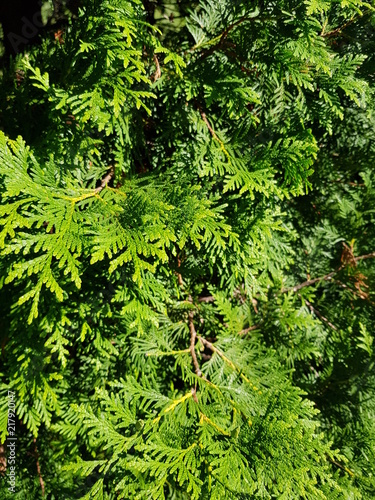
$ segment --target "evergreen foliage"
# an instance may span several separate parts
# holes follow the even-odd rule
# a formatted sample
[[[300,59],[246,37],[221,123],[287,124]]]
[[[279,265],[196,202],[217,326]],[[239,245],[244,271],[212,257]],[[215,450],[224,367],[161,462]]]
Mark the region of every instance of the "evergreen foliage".
[[[374,311],[375,203],[374,148],[375,3],[358,0],[255,0],[212,0],[168,3],[136,0],[82,0],[78,14],[70,17],[61,31],[45,33],[40,43],[11,60],[0,79],[0,332],[1,338],[0,445],[7,445],[8,391],[15,391],[17,444],[16,495],[10,489],[4,464],[0,498],[122,499],[370,499],[375,497],[375,382]]]

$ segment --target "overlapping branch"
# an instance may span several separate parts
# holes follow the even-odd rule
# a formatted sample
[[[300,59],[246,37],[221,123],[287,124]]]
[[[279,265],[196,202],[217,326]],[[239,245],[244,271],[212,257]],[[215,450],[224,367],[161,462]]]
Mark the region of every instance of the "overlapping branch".
[[[34,455],[36,459],[36,464],[39,481],[41,488],[43,498],[45,495],[45,488],[44,481],[42,476],[41,471],[39,460],[39,455],[37,447],[36,439],[34,436],[33,440],[34,446]]]
[[[197,333],[195,329],[194,323],[194,319],[195,311],[191,310],[188,315],[188,325],[190,333],[190,352],[195,372],[199,377],[202,377],[202,372],[200,368],[195,349],[195,346],[197,337]],[[193,301],[191,295],[189,295],[189,302],[193,304]]]
[[[286,287],[281,290],[280,293],[286,293],[291,291],[296,292],[302,288],[311,286],[322,281],[329,281],[338,273],[346,267],[346,263],[342,263],[338,268],[323,276],[308,280],[297,285],[290,287]],[[352,258],[353,263],[357,264],[356,263],[362,260],[371,258],[375,258],[375,252],[371,252],[371,253]]]
[[[107,185],[110,182],[114,175],[114,170],[113,166],[110,166],[110,169],[108,173],[102,180],[100,186],[99,186],[95,189],[95,193],[98,193],[102,191]]]

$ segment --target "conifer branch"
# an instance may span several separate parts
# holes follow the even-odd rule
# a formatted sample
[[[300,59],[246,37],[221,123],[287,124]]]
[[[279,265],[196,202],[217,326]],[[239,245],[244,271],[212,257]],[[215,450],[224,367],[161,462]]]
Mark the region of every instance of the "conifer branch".
[[[331,280],[333,276],[343,269],[344,267],[342,264],[341,266],[335,270],[323,276],[308,280],[292,287],[287,287],[282,289],[280,293],[286,293],[290,291],[296,292],[297,291],[305,287],[308,287],[313,285],[316,283],[323,281],[327,281]]]
[[[178,283],[181,289],[185,288],[184,287],[184,284],[181,273],[178,271],[176,272],[177,276]],[[181,266],[182,261],[181,259],[178,254],[177,259],[177,264],[178,270]]]
[[[341,265],[335,270],[323,276],[308,280],[292,287],[286,287],[281,290],[280,293],[286,293],[291,291],[295,292],[305,287],[311,286],[319,282],[324,281],[330,281],[334,275],[338,273],[345,268],[346,262]],[[371,253],[352,258],[353,263],[357,263],[359,261],[371,258],[375,258],[375,252],[371,252]]]
[[[234,362],[229,359],[223,352],[210,342],[199,335],[198,338],[201,342],[201,343],[220,356],[223,360],[229,366],[240,375],[242,379],[246,381],[252,388],[253,390],[258,391],[258,388],[252,384],[250,380],[245,376],[240,368],[236,366]]]
[[[238,333],[240,336],[244,336],[250,332],[256,330],[260,328],[260,324],[256,324],[246,328],[238,332]]]
[[[308,300],[304,299],[306,304],[310,310],[312,312],[320,319],[328,324],[333,330],[337,331],[337,328],[312,305]],[[303,297],[299,294],[298,293],[299,297]]]
[[[248,21],[250,22],[257,18],[257,16],[253,17],[244,16],[242,17],[230,25],[224,30],[221,36],[221,40],[225,39],[228,35],[230,31],[231,31],[236,27],[243,23]]]
[[[324,25],[322,31],[320,34],[321,38],[322,37],[330,38],[341,34],[343,30],[344,30],[359,19],[359,16],[362,17],[373,12],[373,8],[371,8],[356,16],[352,16],[348,21],[341,26],[337,28],[326,33],[324,31],[325,26]]]
[[[192,392],[189,392],[183,396],[173,401],[171,405],[164,410],[163,413],[165,414],[174,410],[176,406],[177,406],[182,403],[186,400],[193,396]]]
[[[204,123],[206,124],[209,131],[213,138],[217,141],[219,141],[219,139],[207,118],[206,113],[201,109],[199,110]]]
[[[361,475],[370,465],[361,452],[372,435],[371,370],[374,353],[371,276],[369,259],[374,257],[374,174],[368,154],[373,123],[372,72],[365,59],[374,37],[369,16],[358,18],[370,6],[363,0],[341,2],[275,0],[269,7],[251,5],[245,1],[174,0],[159,13],[171,21],[181,15],[184,20],[173,27],[154,18],[157,0],[81,1],[79,14],[41,44],[31,47],[16,67],[4,67],[0,81],[0,214],[1,300],[0,331],[4,331],[2,393],[10,402],[0,408],[0,476],[6,466],[5,440],[14,422],[21,423],[18,454],[30,455],[35,481],[20,467],[16,487],[28,498],[58,496],[61,482],[46,472],[62,459],[59,449],[66,444],[72,452],[67,465],[66,498],[75,497],[76,477],[87,488],[86,497],[160,498],[168,492],[170,498],[244,498],[262,496],[263,491],[278,499],[286,490],[291,498],[306,490],[311,498],[319,497],[322,483],[327,498],[336,497],[348,484],[344,465]],[[367,237],[366,250],[354,252],[354,241],[344,246],[336,261],[326,259],[307,275],[302,260],[292,258],[291,243],[298,255],[307,239],[314,248],[349,234]],[[325,208],[306,226],[306,201],[298,198],[308,185],[308,206]],[[38,453],[40,429],[58,444],[47,453]],[[311,299],[306,291],[335,292],[334,304]],[[359,480],[349,486],[356,498],[373,485],[371,477],[363,489]],[[334,340],[315,328],[318,322],[326,330],[341,330]],[[319,432],[319,418],[329,423],[334,444],[328,444],[327,425]],[[334,157],[344,154],[354,161],[338,164]],[[117,370],[120,360],[127,361],[126,377]],[[270,457],[271,469],[253,457]],[[315,414],[314,405],[324,407],[324,416]],[[83,449],[70,445],[82,436]],[[28,22],[22,34],[35,31]],[[346,440],[342,455],[335,448]],[[319,179],[311,173],[319,166]],[[263,327],[275,324],[275,332]],[[301,383],[307,391],[301,399]]]
[[[110,169],[108,173],[102,180],[100,186],[99,186],[95,189],[95,193],[98,193],[102,191],[107,185],[110,182],[114,175],[114,170],[113,166],[110,166]]]
[[[198,298],[198,302],[209,303],[211,303],[215,301],[215,297],[213,296],[206,296],[204,297],[200,297]]]
[[[356,476],[355,475],[351,470],[344,466],[339,463],[331,458],[332,457],[328,457],[328,458],[330,462],[346,472],[352,477]]]
[[[154,52],[153,57],[153,59],[156,67],[156,71],[155,72],[152,76],[152,79],[155,83],[161,76],[161,70],[159,61],[157,56]]]
[[[325,37],[328,38],[336,36],[334,35],[339,35],[346,27],[350,25],[356,20],[357,20],[357,17],[352,17],[351,19],[341,26],[329,32],[325,33],[324,30],[324,25],[322,31],[320,34],[321,37]]]
[[[242,330],[237,333],[241,336],[244,336],[250,332],[256,330],[260,328],[261,324],[262,323],[257,323],[259,324],[253,325]],[[211,303],[215,301],[215,297],[213,296],[203,296],[205,297],[200,297],[198,298],[198,302],[203,303]]]
[[[36,459],[36,463],[37,471],[41,488],[43,498],[45,495],[45,488],[44,481],[42,476],[41,471],[39,460],[39,454],[37,448],[36,439],[34,436],[33,440],[34,446],[34,455]]]
[[[195,372],[199,377],[202,377],[202,373],[200,368],[196,354],[195,347],[196,340],[197,336],[197,332],[196,332],[193,320],[195,313],[193,310],[189,312],[188,319],[188,323],[190,334],[190,351],[192,359]],[[192,304],[192,298],[193,297],[189,296],[189,300]]]
[[[224,145],[223,141],[219,138],[209,122],[205,113],[199,106],[199,110],[202,118],[206,125],[214,140],[218,142],[223,152],[227,158],[229,164],[231,163],[231,159],[229,154]]]
[[[349,286],[341,282],[340,280],[336,279],[333,281],[338,284],[341,287],[349,291],[355,296],[361,299],[361,300],[365,300],[373,306],[375,306],[375,302],[371,301],[368,295],[363,293],[358,292],[358,290],[355,290]]]
[[[204,111],[200,109],[200,112],[201,116],[212,136],[216,141],[221,142],[208,120],[206,115]]]
[[[356,262],[362,260],[368,259],[371,258],[375,258],[375,252],[371,252],[371,253],[364,255],[356,257],[354,259]]]
[[[223,429],[209,418],[204,413],[200,412],[200,423],[204,422],[203,421],[207,422],[207,423],[221,434],[225,436],[230,436],[230,433],[229,433]]]
[[[187,349],[168,351],[170,352],[163,352],[161,351],[146,353],[146,356],[149,357],[156,356],[154,357],[170,356],[174,356],[187,353],[190,353],[190,348],[185,348]]]
[[[188,52],[193,52],[197,49],[206,46],[212,46],[205,52],[201,56],[206,57],[210,55],[216,51],[228,46],[226,39],[231,31],[238,26],[246,22],[261,21],[275,21],[282,16],[268,17],[264,17],[256,16],[250,17],[246,15],[229,25],[223,30],[221,34],[208,41],[201,44],[197,44],[192,47]],[[230,45],[235,46],[234,43]]]

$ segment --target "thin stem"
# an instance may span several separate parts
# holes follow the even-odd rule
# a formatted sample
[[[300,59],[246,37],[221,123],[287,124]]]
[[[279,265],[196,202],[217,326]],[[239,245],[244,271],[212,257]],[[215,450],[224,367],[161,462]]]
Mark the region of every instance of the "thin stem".
[[[291,291],[295,292],[305,287],[311,286],[321,281],[325,281],[329,280],[336,274],[343,269],[343,265],[342,264],[339,268],[323,276],[309,280],[306,281],[298,285],[291,287],[282,288],[281,293],[285,293]]]
[[[178,283],[181,289],[185,288],[184,287],[184,284],[181,273],[177,271],[176,273],[177,275]],[[179,256],[177,256],[177,267],[180,268],[182,263],[182,262]]]
[[[36,439],[34,436],[33,440],[34,446],[34,455],[36,459],[36,463],[37,471],[42,492],[42,496],[44,497],[45,493],[45,488],[44,481],[42,476],[41,471],[39,460],[39,454],[37,448]]]
[[[240,377],[248,383],[254,391],[259,391],[259,389],[255,386],[252,383],[242,372],[242,369],[241,369],[234,364],[223,352],[210,342],[202,337],[200,336],[198,337],[202,344],[209,348],[212,352],[214,352],[220,356],[223,360],[226,363],[235,371],[239,373]]]
[[[215,297],[211,296],[205,296],[207,297],[202,297],[198,298],[198,302],[209,303],[213,302],[215,301]]]
[[[357,262],[358,261],[367,259],[371,258],[375,258],[375,252],[374,252],[364,255],[356,257],[355,258],[354,260]]]
[[[346,467],[342,465],[329,457],[328,458],[330,462],[346,472],[352,477],[356,476],[355,475],[353,472]]]
[[[219,143],[221,148],[228,160],[228,163],[231,164],[231,159],[229,154],[225,147],[224,143],[219,138],[209,122],[206,115],[204,111],[199,107],[199,110],[202,118],[206,125],[214,140],[218,142]]]
[[[217,50],[223,48],[223,45],[227,38],[229,33],[236,27],[246,22],[255,22],[276,21],[284,17],[283,15],[279,16],[269,17],[271,16],[262,16],[256,15],[252,17],[246,16],[242,17],[228,26],[222,33],[212,39],[208,40],[203,43],[199,43],[193,46],[188,52],[193,52],[198,49],[205,48],[203,47],[211,46],[209,50],[203,54],[204,58],[211,54]]]
[[[318,282],[331,280],[333,276],[341,271],[346,265],[342,264],[335,270],[323,276],[308,280],[300,284],[290,287],[283,288],[280,293],[285,293],[291,291],[295,292],[305,287],[311,286]],[[355,257],[352,260],[356,263],[359,261],[371,258],[375,258],[375,252],[371,252],[371,253]]]
[[[113,166],[110,166],[110,169],[108,173],[102,180],[100,186],[95,189],[95,193],[98,193],[104,189],[113,177],[114,173],[114,169]]]
[[[190,352],[190,348],[185,349],[167,352],[158,351],[156,352],[146,353],[146,356],[149,357],[154,356],[158,357],[165,356],[174,356]]]
[[[306,304],[310,310],[312,312],[320,319],[328,324],[333,330],[337,331],[337,328],[313,306],[308,300],[304,299]],[[299,293],[298,295],[301,297],[301,296]]]
[[[193,320],[195,312],[193,310],[189,312],[188,319],[188,323],[190,334],[190,351],[193,363],[194,368],[196,373],[199,377],[202,377],[202,373],[200,369],[198,361],[195,350],[195,345],[197,336],[197,332],[196,332]],[[190,295],[189,297],[189,301],[192,302],[192,299]]]
[[[206,115],[204,111],[200,109],[200,113],[202,118],[210,132],[213,138],[219,142],[221,142],[217,135],[216,134],[208,120]]]
[[[259,323],[260,324],[253,325],[238,332],[239,335],[244,336],[250,332],[256,330],[260,328],[261,324]]]
[[[207,422],[207,423],[221,434],[225,436],[230,436],[232,435],[223,429],[209,418],[208,416],[201,412],[200,413],[200,423],[204,422],[203,421]]]
[[[330,37],[341,34],[341,32],[354,22],[358,20],[360,16],[361,17],[364,16],[373,12],[372,8],[365,11],[357,16],[353,16],[345,23],[341,26],[331,31],[326,33],[324,31],[325,27],[324,25],[322,31],[320,34],[320,36],[329,38]]]
[[[153,55],[153,60],[155,64],[156,68],[156,70],[154,74],[152,75],[152,79],[155,83],[161,76],[161,70],[160,66],[159,61],[155,53]]]

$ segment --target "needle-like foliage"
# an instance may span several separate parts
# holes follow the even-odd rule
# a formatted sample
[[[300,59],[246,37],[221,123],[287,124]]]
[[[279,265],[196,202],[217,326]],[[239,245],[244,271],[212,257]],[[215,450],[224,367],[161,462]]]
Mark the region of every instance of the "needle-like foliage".
[[[373,2],[312,0],[158,2],[133,0],[82,0],[77,14],[68,15],[59,31],[46,29],[40,42],[8,62],[0,78],[0,319],[1,355],[0,445],[4,453],[9,442],[8,391],[14,393],[17,442],[15,487],[9,481],[9,464],[0,459],[1,498],[174,500],[271,499],[374,499],[375,434],[374,261],[375,255],[374,98],[375,10]]]

